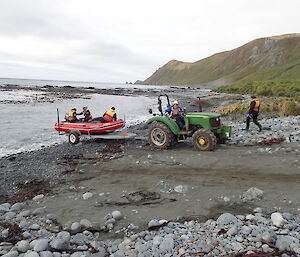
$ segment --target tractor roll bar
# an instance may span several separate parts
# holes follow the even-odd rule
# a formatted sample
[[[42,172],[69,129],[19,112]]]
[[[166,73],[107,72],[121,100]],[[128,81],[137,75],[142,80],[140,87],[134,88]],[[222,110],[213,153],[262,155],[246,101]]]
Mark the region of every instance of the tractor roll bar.
[[[158,109],[161,114],[161,116],[163,116],[162,103],[161,97],[164,97],[164,95],[167,99],[167,107],[171,106],[170,105],[170,101],[169,98],[167,94],[163,94],[159,96],[158,99]]]

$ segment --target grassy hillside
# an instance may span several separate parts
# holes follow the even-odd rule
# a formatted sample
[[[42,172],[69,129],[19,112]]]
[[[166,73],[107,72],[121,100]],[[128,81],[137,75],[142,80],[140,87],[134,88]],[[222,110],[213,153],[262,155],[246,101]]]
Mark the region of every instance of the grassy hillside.
[[[259,96],[276,96],[290,97],[300,101],[300,79],[288,80],[276,80],[259,81],[245,82],[241,82],[231,85],[219,87],[214,91],[226,93],[249,94],[255,94]]]
[[[144,81],[138,81],[142,84],[171,85],[197,85],[213,81],[220,79],[228,84],[239,82],[248,81],[278,79],[300,79],[300,34],[289,34],[280,36],[257,39],[235,49],[217,54],[193,63],[183,62],[172,60],[157,70],[154,74]]]

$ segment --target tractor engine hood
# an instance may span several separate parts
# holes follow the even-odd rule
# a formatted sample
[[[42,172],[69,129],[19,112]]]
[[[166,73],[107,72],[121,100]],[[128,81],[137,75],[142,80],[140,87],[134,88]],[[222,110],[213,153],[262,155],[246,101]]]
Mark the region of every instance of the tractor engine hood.
[[[194,112],[192,113],[187,113],[186,116],[188,118],[209,118],[207,119],[212,118],[219,118],[220,116],[220,114],[216,113],[208,113],[198,112]]]

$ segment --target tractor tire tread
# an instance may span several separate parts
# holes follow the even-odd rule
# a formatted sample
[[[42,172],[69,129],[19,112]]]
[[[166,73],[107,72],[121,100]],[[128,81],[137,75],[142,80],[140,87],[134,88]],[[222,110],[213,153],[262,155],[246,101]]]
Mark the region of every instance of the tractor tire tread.
[[[148,141],[151,146],[160,149],[167,149],[174,144],[175,139],[174,135],[168,126],[162,122],[154,121],[149,125],[148,136]],[[151,133],[152,129],[157,128],[157,127],[163,130],[166,134],[167,139],[166,140],[165,144],[161,146],[158,146],[152,142],[151,137]]]
[[[198,150],[205,151],[212,151],[216,149],[217,143],[217,139],[215,135],[212,131],[205,129],[198,129],[198,130],[194,132],[193,137],[192,135],[193,143],[194,147]],[[199,134],[206,134],[209,140],[209,144],[207,148],[205,148],[201,149],[197,141],[199,136]]]

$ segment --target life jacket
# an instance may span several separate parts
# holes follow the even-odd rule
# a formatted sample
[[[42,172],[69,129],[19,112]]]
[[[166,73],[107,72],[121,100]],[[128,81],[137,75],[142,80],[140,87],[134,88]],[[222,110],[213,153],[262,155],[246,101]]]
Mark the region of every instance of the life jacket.
[[[68,117],[69,122],[70,121],[75,120],[74,113],[76,113],[76,111],[75,110],[71,110],[70,112],[69,110]]]
[[[253,99],[252,101],[251,99],[251,103],[254,101],[255,101],[255,105],[253,109],[253,111],[254,111],[258,112],[260,107],[260,101],[256,99]]]
[[[175,115],[179,115],[180,113],[180,112],[179,108],[172,108],[171,116],[172,114],[172,116]]]
[[[113,111],[112,109],[108,111],[107,111],[104,116],[103,118],[107,121],[110,122],[112,121],[115,114],[116,113],[114,109]]]

